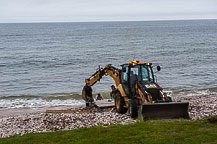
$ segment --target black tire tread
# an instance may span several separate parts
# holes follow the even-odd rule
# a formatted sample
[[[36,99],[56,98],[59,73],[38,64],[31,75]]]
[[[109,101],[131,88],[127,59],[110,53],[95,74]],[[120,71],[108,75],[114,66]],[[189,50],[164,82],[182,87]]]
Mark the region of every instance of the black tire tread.
[[[138,116],[138,110],[137,106],[136,99],[132,99],[130,102],[130,105],[129,105],[131,108],[131,113],[130,114],[131,118],[137,118]]]
[[[115,107],[118,113],[123,114],[125,114],[127,112],[127,108],[124,107],[125,105],[124,99],[119,92],[115,93],[115,101],[117,97],[118,98],[120,99],[120,105],[118,110],[116,104],[115,102]]]

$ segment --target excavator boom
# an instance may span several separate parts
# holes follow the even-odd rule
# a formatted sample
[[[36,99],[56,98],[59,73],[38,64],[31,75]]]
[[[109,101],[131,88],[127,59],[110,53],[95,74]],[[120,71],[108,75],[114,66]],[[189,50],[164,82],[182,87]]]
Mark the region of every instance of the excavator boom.
[[[82,91],[82,97],[86,102],[86,106],[87,106],[91,105],[88,103],[94,104],[94,100],[92,94],[92,90],[91,86],[92,86],[99,81],[100,81],[100,80],[104,75],[108,75],[112,77],[114,80],[116,84],[117,87],[120,84],[119,79],[119,72],[120,70],[114,67],[110,64],[109,64],[104,68],[100,68],[99,66],[99,69],[92,75],[87,79],[85,79],[85,83],[86,83]]]
[[[86,85],[91,86],[93,86],[96,82],[100,81],[100,80],[103,76],[107,74],[108,75],[112,77],[115,81],[117,87],[120,84],[119,79],[119,72],[120,70],[114,67],[110,64],[109,64],[104,68],[99,68],[92,76],[85,80]]]

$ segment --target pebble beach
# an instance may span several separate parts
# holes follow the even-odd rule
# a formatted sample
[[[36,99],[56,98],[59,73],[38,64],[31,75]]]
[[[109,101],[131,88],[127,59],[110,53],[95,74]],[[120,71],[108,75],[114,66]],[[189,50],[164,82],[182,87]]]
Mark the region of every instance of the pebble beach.
[[[131,119],[127,114],[119,114],[114,112],[110,112],[110,109],[100,109],[94,108],[90,109],[83,107],[75,107],[70,110],[77,110],[73,113],[55,113],[37,112],[29,113],[21,114],[23,113],[9,115],[0,117],[0,138],[12,136],[17,134],[22,135],[27,133],[38,132],[36,133],[49,131],[68,130],[82,128],[87,128],[95,126],[108,126],[112,124],[118,124],[116,123],[122,124],[135,123],[136,121],[135,119]],[[208,95],[189,96],[185,96],[173,97],[173,101],[189,102],[189,110],[190,120],[196,120],[208,117],[209,116],[213,116],[217,115],[217,94],[206,94]],[[83,110],[86,113],[81,113]],[[81,112],[75,112],[80,110]]]

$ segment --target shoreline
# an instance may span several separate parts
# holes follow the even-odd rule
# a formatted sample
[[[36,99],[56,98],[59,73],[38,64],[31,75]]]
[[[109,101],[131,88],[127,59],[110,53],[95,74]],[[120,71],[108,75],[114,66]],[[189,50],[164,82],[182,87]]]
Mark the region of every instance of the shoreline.
[[[86,106],[61,106],[43,107],[32,109],[34,108],[26,108],[8,109],[6,110],[0,109],[0,138],[11,136],[16,134],[20,134],[22,135],[27,133],[36,132],[42,132],[62,130],[67,130],[81,128],[88,128],[94,126],[108,126],[112,124],[119,123],[123,124],[134,123],[137,121],[132,119],[126,114],[118,114],[114,112],[110,112],[109,113],[110,109],[106,109],[100,110],[95,108],[91,109],[84,107]],[[190,96],[186,96],[172,97],[173,101],[189,102],[189,110],[190,120],[196,120],[204,118],[211,116],[217,116],[217,94],[209,94],[207,95]],[[79,110],[88,111],[88,113],[80,113],[76,112],[72,113],[46,113],[47,109],[54,110]]]
[[[4,108],[0,109],[0,118],[7,117],[15,116],[20,115],[26,115],[36,113],[45,113],[46,111],[46,110],[50,109],[55,110],[59,110],[77,108],[82,108],[86,106],[82,105],[75,105],[71,106],[67,105],[60,105],[56,106],[48,106],[33,108]]]

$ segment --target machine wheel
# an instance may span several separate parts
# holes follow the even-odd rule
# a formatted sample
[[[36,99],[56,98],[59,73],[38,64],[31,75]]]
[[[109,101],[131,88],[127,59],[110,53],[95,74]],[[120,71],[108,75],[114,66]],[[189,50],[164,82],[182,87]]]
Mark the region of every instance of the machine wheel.
[[[131,117],[131,118],[135,118],[138,117],[138,110],[137,106],[136,99],[132,99],[131,101],[130,99],[129,108],[129,113]]]
[[[123,98],[119,92],[115,93],[115,107],[117,112],[121,114],[123,114],[127,112],[127,108],[124,107],[125,103]]]

